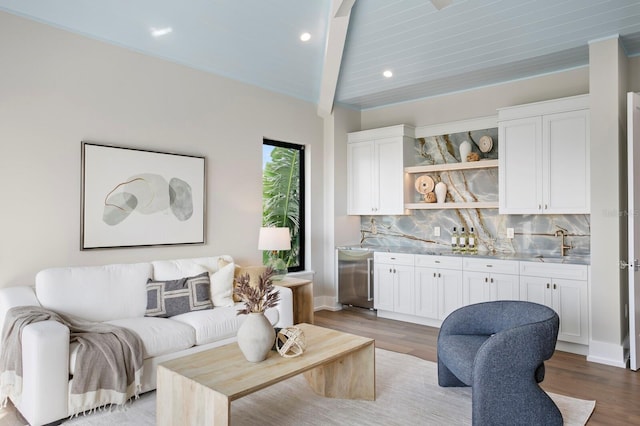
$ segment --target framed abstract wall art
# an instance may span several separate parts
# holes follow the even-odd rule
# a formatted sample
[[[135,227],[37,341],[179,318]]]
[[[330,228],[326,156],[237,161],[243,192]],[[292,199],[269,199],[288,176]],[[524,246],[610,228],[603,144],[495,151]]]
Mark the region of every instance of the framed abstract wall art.
[[[81,189],[81,250],[111,248],[188,244],[205,244],[205,161],[204,157],[113,146],[82,142]]]

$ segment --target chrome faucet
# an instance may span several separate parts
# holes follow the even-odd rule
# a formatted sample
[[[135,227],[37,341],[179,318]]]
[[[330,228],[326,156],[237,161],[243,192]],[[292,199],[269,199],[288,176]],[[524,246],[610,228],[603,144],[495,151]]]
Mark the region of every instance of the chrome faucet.
[[[565,236],[566,238],[568,232],[567,230],[556,225],[558,229],[555,233],[556,238],[557,236],[561,237],[561,246],[560,244],[561,256],[564,257],[565,255],[565,251],[573,248],[573,245],[565,245]]]

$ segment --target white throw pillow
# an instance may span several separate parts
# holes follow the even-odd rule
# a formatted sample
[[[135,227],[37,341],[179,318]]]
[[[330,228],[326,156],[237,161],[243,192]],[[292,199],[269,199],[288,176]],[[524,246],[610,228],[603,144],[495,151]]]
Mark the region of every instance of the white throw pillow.
[[[234,305],[233,296],[233,288],[235,265],[234,263],[230,263],[214,273],[210,274],[211,290],[211,297],[214,307],[225,307]]]

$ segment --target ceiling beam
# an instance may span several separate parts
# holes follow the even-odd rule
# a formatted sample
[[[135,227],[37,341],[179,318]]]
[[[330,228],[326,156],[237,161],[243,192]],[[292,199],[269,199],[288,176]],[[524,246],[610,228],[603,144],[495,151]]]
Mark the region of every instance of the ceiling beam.
[[[322,117],[328,117],[332,112],[335,95],[339,74],[343,52],[348,28],[351,10],[356,0],[333,0],[331,17],[329,21],[322,77],[318,105],[318,115]]]

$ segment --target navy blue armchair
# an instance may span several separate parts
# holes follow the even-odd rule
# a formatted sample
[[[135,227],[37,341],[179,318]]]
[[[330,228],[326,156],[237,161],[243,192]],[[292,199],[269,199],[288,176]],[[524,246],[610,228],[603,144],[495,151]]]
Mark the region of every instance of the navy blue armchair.
[[[559,328],[559,318],[555,311],[543,305],[522,301],[496,301],[465,306],[451,313],[443,322],[439,332],[437,348],[438,364],[438,382],[441,387],[472,386],[472,425],[563,425],[562,414],[553,401],[538,385],[544,378],[544,361],[553,356]]]

